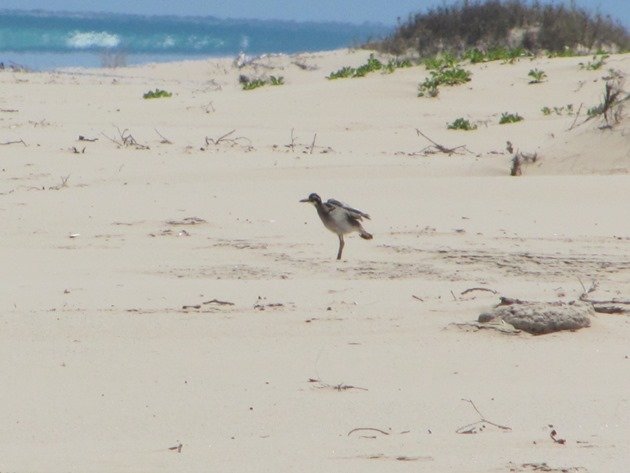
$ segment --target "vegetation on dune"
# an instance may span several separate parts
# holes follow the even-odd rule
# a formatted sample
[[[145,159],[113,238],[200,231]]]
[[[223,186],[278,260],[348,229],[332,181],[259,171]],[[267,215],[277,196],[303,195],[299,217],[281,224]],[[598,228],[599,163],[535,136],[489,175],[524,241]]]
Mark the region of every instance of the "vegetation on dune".
[[[574,108],[573,104],[568,104],[565,106],[555,106],[552,108],[548,106],[545,106],[540,109],[544,116],[548,116],[554,113],[557,115],[564,115],[562,114],[570,115],[574,115]]]
[[[593,60],[586,63],[580,62],[579,65],[581,69],[590,70],[597,70],[601,68],[604,64],[609,55],[601,53],[603,54],[597,54],[593,56]]]
[[[465,83],[471,80],[471,73],[459,66],[456,58],[452,55],[447,53],[426,59],[424,65],[430,73],[430,77],[426,78],[418,87],[418,97],[436,97],[439,93],[438,87],[442,85],[448,86],[452,86]]]
[[[412,65],[411,61],[407,60],[392,59],[385,64],[371,54],[366,63],[356,68],[346,66],[329,74],[326,78],[330,80],[345,78],[355,78],[364,77],[369,73],[378,71],[382,71],[388,73],[393,73],[396,69],[401,68],[411,67]]]
[[[268,85],[277,86],[284,85],[284,76],[270,76],[268,79],[259,77],[257,78],[250,78],[242,74],[239,78],[239,82],[241,85],[243,90],[251,90]]]
[[[545,80],[547,76],[545,72],[536,68],[529,71],[528,76],[532,78],[529,83],[532,84],[537,84],[541,83]]]
[[[150,91],[143,94],[143,99],[164,98],[171,97],[173,93],[160,89],[155,89],[154,91]]]
[[[630,33],[621,24],[609,17],[577,7],[573,2],[569,5],[534,2],[523,0],[462,0],[450,5],[442,5],[429,9],[425,12],[413,14],[405,21],[400,23],[391,35],[382,40],[370,43],[364,46],[396,55],[413,53],[424,57],[441,52],[449,52],[459,55],[467,52],[472,63],[493,60],[492,55],[500,56],[504,60],[508,51],[517,58],[526,53],[546,51],[552,55],[575,55],[577,51],[592,52],[602,49],[622,51],[630,51]]]
[[[499,122],[499,124],[507,124],[516,123],[521,121],[525,119],[517,113],[515,114],[504,112],[501,116]]]
[[[458,130],[469,131],[477,129],[477,124],[472,124],[469,120],[462,118],[458,118],[448,125],[447,123],[447,129]]]

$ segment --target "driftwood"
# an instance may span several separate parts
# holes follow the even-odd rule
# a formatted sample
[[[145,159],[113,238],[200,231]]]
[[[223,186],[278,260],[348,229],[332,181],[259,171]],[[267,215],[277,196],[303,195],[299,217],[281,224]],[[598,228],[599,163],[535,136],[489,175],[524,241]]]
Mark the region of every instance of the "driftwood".
[[[155,132],[162,138],[161,143],[162,144],[172,144],[172,142],[166,138],[155,128]]]
[[[355,389],[358,390],[368,391],[368,389],[366,388],[351,385],[347,385],[343,383],[335,385],[331,385],[318,379],[310,378],[308,380],[309,383],[315,383],[316,385],[315,387],[319,389],[331,389],[337,391],[343,391]]]
[[[292,127],[290,137],[290,143],[283,145],[283,147],[288,149],[291,151],[296,151],[296,149],[301,149],[302,154],[312,154],[319,149],[319,153],[322,154],[330,153],[334,151],[331,147],[322,146],[316,145],[317,134],[315,132],[312,140],[310,144],[301,143],[297,141],[294,128]],[[271,147],[276,150],[280,148],[280,146],[275,144]]]
[[[488,420],[481,413],[476,406],[472,400],[466,399],[461,400],[470,403],[474,410],[475,410],[481,419],[475,422],[458,428],[455,432],[459,434],[476,434],[482,432],[485,428],[487,424],[494,426],[505,432],[513,430],[510,427],[501,425]]]
[[[59,185],[55,186],[51,186],[50,185],[49,190],[59,190],[68,186],[67,182],[68,182],[70,175],[66,175],[68,176],[62,176],[61,178],[61,182]]]
[[[384,435],[390,435],[390,433],[383,430],[377,428],[365,427],[361,427],[359,428],[355,428],[348,432],[347,436],[349,436],[353,433],[360,431],[372,431],[380,433]]]
[[[494,294],[498,294],[499,293],[495,290],[487,288],[479,287],[474,287],[465,290],[460,293],[460,295],[464,295],[474,291],[485,291],[490,292]]]
[[[430,154],[441,153],[450,155],[455,154],[461,154],[456,151],[462,149],[470,153],[471,153],[466,147],[465,145],[455,146],[457,147],[450,148],[438,143],[433,140],[416,128],[416,132],[418,136],[421,136],[433,144],[422,149],[419,153],[422,154]]]
[[[204,305],[211,304],[226,305],[232,306],[236,305],[232,302],[226,301],[222,301],[215,298],[209,301],[203,302]]]
[[[149,146],[138,143],[136,139],[130,134],[128,129],[120,130],[117,126],[116,128],[119,135],[119,139],[115,139],[108,136],[101,132],[101,136],[102,135],[120,147],[128,147],[132,146],[138,149],[146,150],[150,149]]]
[[[29,146],[23,141],[25,140],[22,139],[18,140],[5,142],[1,142],[0,145],[5,145],[20,144],[20,143],[24,145],[25,146]]]
[[[234,129],[216,138],[206,136],[204,140],[205,145],[201,147],[201,151],[205,151],[210,145],[217,146],[222,144],[226,144],[232,147],[236,146],[240,146],[247,151],[251,151],[254,149],[249,139],[241,136],[231,137],[236,131]]]
[[[593,307],[594,311],[599,313],[614,314],[621,314],[630,313],[630,300],[614,298],[610,300],[595,300],[590,298],[589,294],[593,293],[598,287],[598,283],[594,280],[588,290],[579,278],[578,279],[583,290],[583,292],[579,298],[582,302],[590,303]]]

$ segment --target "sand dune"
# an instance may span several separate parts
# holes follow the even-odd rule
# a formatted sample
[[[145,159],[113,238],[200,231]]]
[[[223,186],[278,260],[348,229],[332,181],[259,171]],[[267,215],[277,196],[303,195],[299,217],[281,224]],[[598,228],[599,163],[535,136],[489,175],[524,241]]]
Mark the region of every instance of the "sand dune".
[[[421,66],[354,79],[325,80],[330,71],[366,62],[368,51],[338,51],[294,56],[271,56],[239,69],[229,59],[178,63],[109,70],[72,70],[42,73],[0,73],[0,143],[0,168],[1,259],[4,279],[0,301],[0,472],[243,471],[382,471],[386,469],[471,472],[544,471],[623,471],[630,462],[629,315],[597,314],[588,329],[536,337],[475,330],[463,326],[506,296],[539,301],[575,301],[595,281],[594,300],[630,297],[630,120],[606,130],[598,119],[585,121],[585,110],[600,103],[608,68],[630,74],[630,55],[612,55],[601,71],[579,69],[585,58],[524,59],[512,65],[497,62],[466,66],[473,74],[469,84],[441,88],[438,98],[417,98],[417,86],[429,73]],[[340,199],[370,213],[371,242],[348,236],[342,262],[335,261],[338,240],[322,226],[312,206],[297,203],[311,192]],[[243,91],[237,81],[240,74],[283,76],[285,85]],[[523,176],[512,177],[508,140],[518,152],[537,153],[537,162],[523,165]],[[489,422],[478,434],[459,434],[456,430],[481,419],[471,404],[470,399]],[[445,125],[462,116],[479,126],[472,132],[448,130]],[[143,93],[158,88],[174,93],[170,98],[143,100]],[[544,69],[547,81],[529,85],[528,70]],[[521,114],[523,122],[498,125],[503,112]],[[438,153],[418,131],[454,152]],[[549,438],[554,428],[563,445]],[[542,107],[559,110],[544,116]]]

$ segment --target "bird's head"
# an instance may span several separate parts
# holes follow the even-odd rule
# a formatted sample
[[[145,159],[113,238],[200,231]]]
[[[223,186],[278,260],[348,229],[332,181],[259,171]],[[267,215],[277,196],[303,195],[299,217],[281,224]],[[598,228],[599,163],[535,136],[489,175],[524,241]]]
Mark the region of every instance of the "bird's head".
[[[321,204],[321,199],[319,195],[315,193],[311,193],[308,197],[308,198],[300,200],[300,202],[305,203],[311,203],[317,205],[317,204]]]

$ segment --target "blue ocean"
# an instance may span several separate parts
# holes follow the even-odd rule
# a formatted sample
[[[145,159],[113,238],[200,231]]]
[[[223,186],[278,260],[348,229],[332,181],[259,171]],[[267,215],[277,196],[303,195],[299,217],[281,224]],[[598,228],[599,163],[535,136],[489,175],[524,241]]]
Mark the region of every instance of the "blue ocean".
[[[22,66],[34,70],[47,70],[66,67],[99,67],[107,65],[107,59],[115,55],[127,65],[187,59],[234,56],[241,52],[251,55],[267,53],[290,53],[327,50],[356,45],[367,40],[384,36],[390,31],[388,27],[376,24],[351,24],[219,19],[214,17],[143,16],[100,13],[64,13],[37,11],[0,11],[0,62]]]

